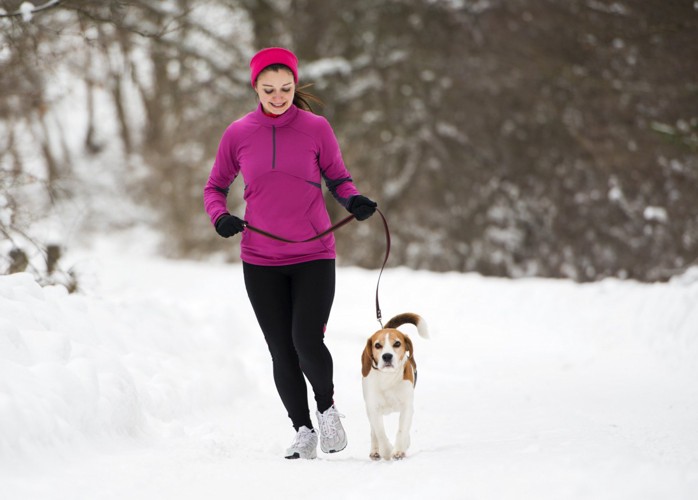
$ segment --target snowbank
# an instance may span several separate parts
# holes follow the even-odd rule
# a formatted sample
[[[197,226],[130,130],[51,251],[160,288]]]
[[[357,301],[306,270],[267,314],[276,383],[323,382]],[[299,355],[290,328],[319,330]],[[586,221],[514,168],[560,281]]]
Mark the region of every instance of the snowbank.
[[[183,310],[168,303],[167,296],[160,300],[114,301],[79,295],[70,295],[61,287],[40,287],[28,273],[0,277],[0,458],[12,459],[41,452],[40,447],[99,437],[121,435],[137,438],[204,408],[230,403],[241,386],[252,386],[236,363],[231,363],[231,351],[235,352],[230,337],[207,330],[206,325],[199,325]]]

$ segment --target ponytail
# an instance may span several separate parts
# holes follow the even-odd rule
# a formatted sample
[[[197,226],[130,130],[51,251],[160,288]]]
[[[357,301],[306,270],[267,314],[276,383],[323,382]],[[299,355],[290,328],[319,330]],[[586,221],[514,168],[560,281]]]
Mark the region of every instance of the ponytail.
[[[296,88],[293,103],[300,109],[308,111],[313,112],[311,102],[321,105],[324,105],[323,101],[314,95],[304,90],[313,85],[311,84],[306,84],[301,87]]]

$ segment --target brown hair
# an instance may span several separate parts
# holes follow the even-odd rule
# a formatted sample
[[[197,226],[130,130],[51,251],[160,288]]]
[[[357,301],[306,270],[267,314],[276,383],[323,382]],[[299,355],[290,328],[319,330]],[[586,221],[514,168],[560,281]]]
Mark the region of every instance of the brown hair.
[[[313,112],[311,102],[321,105],[324,105],[323,101],[314,95],[304,90],[314,85],[311,83],[296,87],[293,102],[294,106],[295,105],[300,109]],[[290,68],[282,64],[273,64],[264,68],[260,73],[260,74],[269,70],[277,71],[281,70],[285,70],[293,74]]]

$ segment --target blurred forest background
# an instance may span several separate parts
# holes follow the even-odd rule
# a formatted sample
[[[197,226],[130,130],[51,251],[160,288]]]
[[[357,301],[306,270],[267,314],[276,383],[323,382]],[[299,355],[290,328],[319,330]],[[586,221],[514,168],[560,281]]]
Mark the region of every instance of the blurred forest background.
[[[665,280],[698,262],[698,1],[678,0],[179,0],[0,1],[0,273],[27,268],[50,272],[61,251],[86,243],[96,235],[146,223],[162,236],[162,252],[170,257],[205,258],[222,254],[237,259],[237,243],[217,237],[203,209],[202,190],[225,126],[257,105],[248,81],[248,59],[259,48],[283,44],[299,54],[301,84],[309,82],[326,105],[315,110],[330,120],[341,144],[345,161],[361,191],[377,201],[391,224],[393,243],[390,264],[437,271],[477,272],[492,276],[546,276],[591,281],[610,276],[648,281]],[[374,219],[338,231],[340,263],[376,267],[382,262],[384,243],[381,222]],[[242,214],[241,182],[236,182],[228,199],[232,213]],[[331,198],[327,200],[334,221],[346,214]]]

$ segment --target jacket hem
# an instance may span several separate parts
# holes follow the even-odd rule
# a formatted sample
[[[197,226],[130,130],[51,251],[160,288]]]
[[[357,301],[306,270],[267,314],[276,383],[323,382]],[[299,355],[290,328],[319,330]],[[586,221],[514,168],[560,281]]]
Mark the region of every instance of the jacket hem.
[[[251,256],[241,253],[241,260],[246,263],[254,265],[267,266],[283,266],[303,263],[318,260],[332,260],[336,259],[336,252],[324,252],[315,254],[282,258],[270,259]]]

